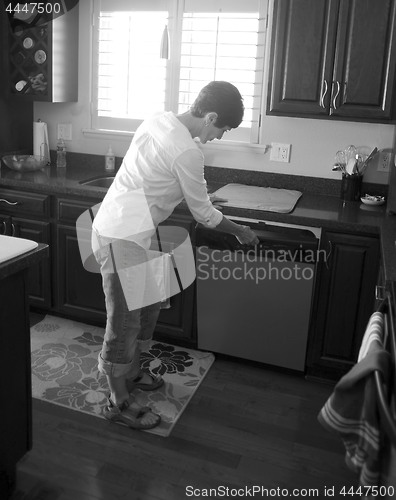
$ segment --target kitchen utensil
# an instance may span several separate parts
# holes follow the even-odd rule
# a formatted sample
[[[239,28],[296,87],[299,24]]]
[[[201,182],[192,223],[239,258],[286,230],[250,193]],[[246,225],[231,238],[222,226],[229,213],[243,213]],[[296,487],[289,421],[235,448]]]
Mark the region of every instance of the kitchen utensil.
[[[354,174],[356,169],[356,157],[350,157],[347,162],[345,169],[347,175],[351,175],[350,176]]]
[[[367,166],[370,161],[375,155],[378,151],[378,149],[379,148],[375,147],[364,161],[360,167],[359,170],[359,171],[362,175],[367,167]]]
[[[346,162],[347,164],[350,159],[356,159],[357,150],[355,146],[353,145],[351,145],[346,148],[345,153]]]
[[[2,157],[2,160],[8,168],[18,171],[24,172],[39,170],[47,166],[48,159],[44,157],[36,155],[8,155]]]
[[[344,174],[345,172],[345,163],[346,165],[345,155],[344,151],[340,151],[342,150],[338,151],[337,152],[335,156],[335,163],[332,169],[334,171],[342,171]]]

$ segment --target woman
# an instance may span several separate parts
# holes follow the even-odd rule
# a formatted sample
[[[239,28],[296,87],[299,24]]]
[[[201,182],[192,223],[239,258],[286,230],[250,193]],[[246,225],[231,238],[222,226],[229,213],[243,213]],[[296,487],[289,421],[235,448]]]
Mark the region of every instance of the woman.
[[[176,115],[172,112],[160,113],[144,121],[135,133],[129,149],[111,187],[108,191],[95,218],[93,226],[93,249],[100,265],[106,302],[107,318],[106,330],[102,350],[99,356],[99,371],[106,375],[110,390],[109,400],[104,412],[105,417],[112,421],[122,422],[134,429],[146,429],[154,427],[160,423],[160,416],[148,409],[138,405],[131,394],[134,388],[145,390],[156,390],[164,383],[162,379],[140,371],[140,353],[152,336],[160,309],[160,303],[145,300],[152,278],[145,264],[148,260],[147,253],[158,224],[168,218],[179,203],[184,199],[194,218],[206,226],[235,235],[242,244],[255,244],[259,241],[251,228],[232,222],[213,206],[208,195],[204,175],[204,157],[195,140],[197,137],[201,143],[221,138],[226,131],[238,127],[242,120],[244,111],[243,100],[237,88],[228,82],[214,81],[203,88],[188,112]]]

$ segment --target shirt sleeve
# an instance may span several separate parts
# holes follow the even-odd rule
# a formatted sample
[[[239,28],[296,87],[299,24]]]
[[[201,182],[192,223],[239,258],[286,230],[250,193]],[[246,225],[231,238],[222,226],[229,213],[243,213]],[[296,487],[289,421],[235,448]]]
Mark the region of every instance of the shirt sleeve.
[[[215,227],[221,222],[223,215],[219,210],[215,209],[210,200],[207,191],[207,184],[204,175],[204,166],[203,155],[199,149],[192,149],[181,153],[173,164],[173,171],[178,180],[186,202],[195,220],[209,227]]]

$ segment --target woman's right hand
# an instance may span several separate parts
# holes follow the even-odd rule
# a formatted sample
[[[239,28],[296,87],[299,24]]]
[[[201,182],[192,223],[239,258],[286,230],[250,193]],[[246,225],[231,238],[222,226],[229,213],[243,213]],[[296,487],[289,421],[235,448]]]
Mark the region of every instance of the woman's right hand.
[[[238,239],[239,243],[243,244],[252,245],[256,245],[259,243],[259,239],[256,234],[249,226],[237,224],[240,228],[237,233],[235,233],[236,238]]]

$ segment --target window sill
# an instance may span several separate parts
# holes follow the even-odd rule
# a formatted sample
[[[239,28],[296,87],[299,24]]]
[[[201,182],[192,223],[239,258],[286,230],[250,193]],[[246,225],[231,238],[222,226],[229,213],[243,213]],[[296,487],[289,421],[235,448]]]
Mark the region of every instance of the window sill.
[[[107,139],[105,138],[113,139],[117,139],[122,140],[127,139],[131,140],[133,138],[134,132],[124,131],[110,130],[88,129],[82,129],[83,135],[88,138],[101,139]]]
[[[205,151],[212,152],[224,152],[228,151],[233,152],[251,153],[264,155],[268,150],[270,146],[265,144],[249,144],[235,141],[219,140],[214,140],[216,141],[204,144],[197,143],[204,153]],[[135,132],[111,130],[87,129],[82,129],[83,135],[88,138],[101,139],[116,139],[123,140],[127,139],[131,140]]]

